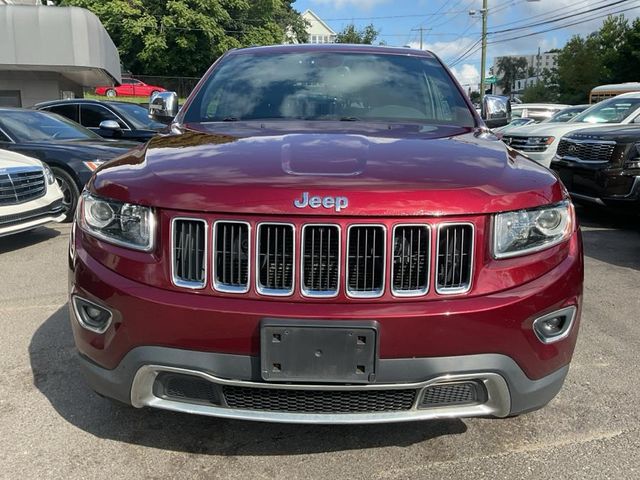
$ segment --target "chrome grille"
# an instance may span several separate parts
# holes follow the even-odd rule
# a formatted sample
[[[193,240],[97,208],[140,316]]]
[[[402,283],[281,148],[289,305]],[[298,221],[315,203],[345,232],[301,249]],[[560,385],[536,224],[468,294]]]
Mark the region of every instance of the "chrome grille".
[[[383,294],[385,279],[385,257],[386,231],[383,226],[357,225],[349,227],[348,234],[347,271],[347,293],[354,297],[376,297]]]
[[[340,228],[335,225],[305,225],[302,232],[302,263],[301,280],[303,293],[307,296],[328,297],[337,295],[339,287],[340,267]]]
[[[220,220],[210,223],[201,218],[177,217],[171,220],[171,273],[174,286],[198,289],[207,287],[224,293],[246,293],[253,288],[258,294],[268,296],[288,296],[297,291],[305,297],[331,298],[342,292],[352,298],[377,298],[388,292],[397,297],[425,296],[435,281],[435,292],[442,294],[458,294],[470,291],[473,274],[474,228],[471,222],[432,224],[395,224],[391,236],[383,224],[348,224],[347,238],[343,241],[341,226],[332,224],[298,224],[279,222],[263,222],[256,225],[255,239],[250,223],[238,220]],[[344,291],[341,285],[342,274],[345,279]],[[256,271],[255,275],[250,274],[253,267]]]
[[[277,224],[262,224],[258,225],[257,242],[257,289],[260,293],[268,295],[290,295],[293,291],[294,265],[295,250],[294,245],[294,226],[289,224]]]
[[[202,288],[206,286],[207,244],[206,239],[207,225],[205,220],[185,218],[174,218],[172,230],[172,278],[175,285],[188,288]]]
[[[584,162],[610,162],[616,145],[615,142],[605,142],[601,141],[597,142],[577,141],[570,139],[562,139],[558,146],[557,155],[562,158],[574,158]]]
[[[23,203],[44,196],[46,192],[46,184],[43,169],[36,167],[18,167],[14,168],[0,169],[0,200],[0,205],[11,205]]]
[[[547,150],[548,146],[549,145],[531,144],[528,143],[528,137],[519,137],[506,135],[502,137],[503,142],[511,147],[516,150],[524,152],[543,152]]]
[[[473,233],[473,226],[469,224],[444,224],[439,227],[437,245],[436,286],[436,292],[441,293],[451,294],[458,293],[464,293],[470,289],[471,283],[474,244]]]
[[[237,221],[219,221],[214,224],[214,248],[213,271],[214,287],[217,291],[232,293],[246,293],[249,289],[249,268],[250,248],[249,223]]]
[[[425,225],[399,225],[394,228],[393,243],[392,288],[393,293],[398,296],[406,296],[423,295],[428,291],[429,275],[429,258],[431,245],[430,238],[430,228]]]

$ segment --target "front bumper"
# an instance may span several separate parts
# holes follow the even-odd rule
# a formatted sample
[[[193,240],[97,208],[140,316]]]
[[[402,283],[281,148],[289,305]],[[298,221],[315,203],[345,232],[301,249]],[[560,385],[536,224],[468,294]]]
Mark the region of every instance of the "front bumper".
[[[62,199],[47,195],[38,200],[19,206],[21,210],[6,214],[0,213],[0,237],[17,233],[33,229],[51,222],[61,222],[65,217]]]
[[[628,208],[637,210],[640,206],[640,176],[635,175],[623,174],[619,168],[612,168],[607,164],[594,163],[594,164],[570,162],[556,157],[552,164],[552,168],[558,175],[564,183],[572,198],[578,202],[617,208]]]
[[[80,355],[82,370],[90,386],[99,393],[137,407],[152,407],[174,411],[235,419],[292,423],[344,424],[355,423],[382,423],[458,417],[489,416],[501,417],[523,413],[540,408],[549,402],[560,390],[569,369],[568,365],[538,380],[530,380],[511,358],[497,354],[487,354],[453,357],[397,359],[380,360],[378,383],[360,386],[348,385],[269,384],[260,381],[260,365],[257,357],[201,352],[160,347],[140,347],[130,351],[115,370],[106,370]],[[415,393],[408,408],[393,411],[304,413],[289,411],[240,408],[228,402],[224,389],[228,386],[252,389],[282,390],[285,398],[298,398],[306,393],[327,392],[351,395],[366,392],[410,391]],[[204,381],[217,393],[218,404],[176,395],[168,396],[158,392],[159,376],[165,373],[176,374]],[[459,384],[463,382],[476,382],[487,394],[475,401],[441,405],[424,405],[425,390],[440,385]]]
[[[91,386],[101,394],[138,407],[148,406],[178,411],[241,419],[304,423],[361,423],[388,422],[450,417],[489,416],[503,417],[540,408],[554,397],[562,386],[575,345],[579,325],[583,269],[579,233],[569,240],[566,257],[545,274],[518,287],[483,296],[408,303],[363,302],[314,304],[202,296],[150,287],[120,276],[91,257],[81,246],[77,249],[70,273],[70,293],[110,309],[114,317],[104,333],[92,332],[83,327],[71,308],[71,324],[85,374]],[[327,321],[374,320],[379,326],[379,360],[375,379],[363,385],[329,384],[278,384],[262,380],[260,364],[260,324],[266,318]],[[412,390],[415,395],[402,410],[304,412],[228,405],[224,389],[233,387],[251,393],[257,388],[278,399],[277,406],[313,391],[310,397],[329,391],[331,396],[358,396],[366,392]],[[532,327],[534,319],[571,305],[578,307],[571,331],[557,343],[545,344],[537,338]],[[421,403],[427,389],[453,382],[471,382],[485,392],[473,401],[424,407]],[[164,395],[158,392],[157,380],[166,374],[180,374],[201,381],[196,391],[209,390],[213,401],[192,400]]]

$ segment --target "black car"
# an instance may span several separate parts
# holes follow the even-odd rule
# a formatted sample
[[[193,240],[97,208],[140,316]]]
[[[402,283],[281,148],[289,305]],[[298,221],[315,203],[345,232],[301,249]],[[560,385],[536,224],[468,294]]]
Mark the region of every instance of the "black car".
[[[627,125],[614,127],[597,127],[577,131],[563,137],[559,143],[556,156],[551,164],[551,168],[556,171],[572,196],[577,202],[612,207],[630,207],[640,213],[640,125],[631,126]]]
[[[141,144],[133,142],[107,140],[63,117],[51,113],[17,108],[0,108],[0,148],[17,152],[41,160],[50,166],[64,194],[64,204],[67,215],[67,221],[71,221],[81,191],[97,167],[105,161],[124,153]]]
[[[65,117],[89,129],[103,137],[145,142],[157,134],[159,130],[167,126],[149,118],[147,109],[139,104],[127,102],[90,100],[86,99],[75,99],[73,100],[59,100],[40,103],[35,105],[35,109],[52,112]]]

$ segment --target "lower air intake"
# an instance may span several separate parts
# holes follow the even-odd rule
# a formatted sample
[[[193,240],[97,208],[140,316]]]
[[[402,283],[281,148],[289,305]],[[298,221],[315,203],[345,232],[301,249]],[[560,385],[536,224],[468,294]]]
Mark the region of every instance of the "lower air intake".
[[[486,394],[483,386],[476,382],[461,382],[429,386],[425,389],[423,398],[420,407],[425,408],[439,406],[462,405],[484,403],[486,400]]]
[[[416,390],[380,390],[358,391],[317,391],[223,386],[223,392],[227,405],[231,408],[268,411],[279,411],[297,413],[360,413],[410,410],[414,402]]]

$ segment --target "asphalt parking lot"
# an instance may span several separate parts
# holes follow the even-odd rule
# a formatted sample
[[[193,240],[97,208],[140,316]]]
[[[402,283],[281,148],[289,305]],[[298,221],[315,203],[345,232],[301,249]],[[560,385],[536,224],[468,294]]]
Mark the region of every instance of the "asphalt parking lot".
[[[220,420],[152,410],[137,410],[112,403],[93,394],[83,382],[78,369],[67,314],[66,296],[67,284],[66,256],[69,228],[66,224],[0,240],[0,366],[0,478],[332,478],[412,478],[545,478],[640,479],[640,354],[640,220],[580,210],[586,253],[585,300],[581,335],[566,385],[557,398],[543,410],[515,418],[501,420],[477,419],[426,422],[380,426],[312,426],[276,425]]]

